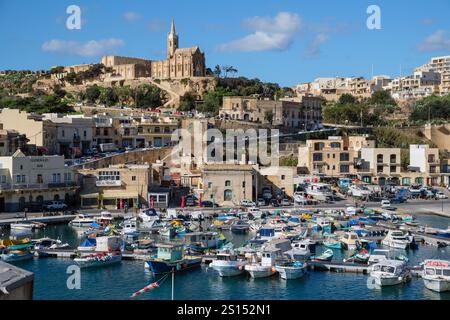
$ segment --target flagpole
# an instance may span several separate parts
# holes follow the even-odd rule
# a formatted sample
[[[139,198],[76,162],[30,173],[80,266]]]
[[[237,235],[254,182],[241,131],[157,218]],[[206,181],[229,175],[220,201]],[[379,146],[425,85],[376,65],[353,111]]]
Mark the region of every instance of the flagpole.
[[[172,269],[172,302],[174,299],[174,269]]]

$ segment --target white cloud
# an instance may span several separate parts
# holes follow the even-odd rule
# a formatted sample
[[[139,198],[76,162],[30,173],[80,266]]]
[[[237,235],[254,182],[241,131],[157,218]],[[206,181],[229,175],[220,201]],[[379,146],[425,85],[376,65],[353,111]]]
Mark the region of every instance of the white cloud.
[[[418,46],[419,51],[423,52],[442,51],[450,51],[450,37],[447,32],[448,31],[442,30],[438,30],[429,36],[421,43]]]
[[[218,51],[239,52],[253,52],[257,51],[284,50],[288,48],[292,43],[296,32],[300,29],[301,23],[300,17],[296,14],[285,12],[280,12],[274,17],[261,17],[257,16],[244,20],[243,25],[254,32],[240,39],[228,43],[222,44],[217,47]]]
[[[141,19],[141,15],[135,12],[130,12],[132,11],[124,13],[123,17],[126,21],[131,22],[137,21],[137,20]]]
[[[98,56],[114,53],[118,48],[124,46],[125,42],[121,39],[111,38],[110,39],[98,40],[92,40],[85,42],[72,41],[58,40],[52,40],[45,42],[42,46],[42,50],[46,52],[61,54],[76,55],[85,57]]]
[[[328,35],[324,33],[319,33],[321,34],[317,34],[315,38],[308,44],[306,52],[306,57],[311,58],[315,58],[319,56],[320,54],[320,49],[323,44],[328,41],[329,37]]]

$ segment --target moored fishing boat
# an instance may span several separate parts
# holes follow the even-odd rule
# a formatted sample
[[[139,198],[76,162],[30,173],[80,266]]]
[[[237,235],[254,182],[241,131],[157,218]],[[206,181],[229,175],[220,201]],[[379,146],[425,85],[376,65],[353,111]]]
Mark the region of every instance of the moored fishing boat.
[[[393,248],[402,249],[408,249],[411,243],[410,239],[401,231],[397,230],[390,230],[387,235],[382,241],[382,244],[389,247]]]
[[[373,280],[376,285],[381,287],[385,286],[389,286],[396,285],[409,281],[411,278],[411,274],[404,261],[394,260],[384,260],[371,266],[370,271],[370,276]]]
[[[230,249],[226,249],[218,252],[214,261],[210,265],[211,268],[217,271],[221,277],[236,276],[242,274],[247,263],[247,261],[238,258],[236,254]]]
[[[429,259],[430,260],[425,260],[423,264],[424,266],[422,277],[425,287],[432,291],[441,292],[450,291],[450,262],[445,260],[441,260]]]
[[[33,258],[33,254],[31,251],[32,245],[31,243],[27,243],[25,244],[21,244],[13,245],[8,247],[4,247],[2,250],[0,247],[0,259],[6,262],[14,262],[19,261],[28,260]]]
[[[361,249],[363,250],[357,251],[348,258],[344,259],[343,261],[347,263],[349,262],[354,263],[359,263],[364,264],[368,263],[370,256],[369,252],[365,249]]]
[[[296,279],[300,278],[306,274],[307,270],[307,264],[303,262],[297,261],[291,261],[287,262],[278,264],[275,266],[275,270],[279,273],[281,278],[285,280]]]
[[[358,235],[354,232],[347,232],[339,239],[342,244],[342,247],[346,250],[352,250],[356,249],[357,245],[357,244],[360,240]]]
[[[312,255],[311,260],[326,261],[331,261],[334,255],[334,252],[330,249],[328,249],[321,254],[317,256],[313,256]]]
[[[261,261],[259,262],[248,264],[245,265],[245,270],[249,273],[251,277],[256,278],[270,277],[276,273],[275,262],[278,250],[264,250],[261,254]]]
[[[183,257],[184,246],[179,244],[157,244],[157,256],[154,258],[146,261],[144,265],[146,269],[150,270],[153,274],[157,275],[172,272],[176,272],[183,271],[194,268],[200,266],[202,261],[200,257],[191,257],[187,256]]]
[[[341,249],[342,247],[342,243],[335,237],[337,236],[326,236],[324,242],[323,240],[323,244],[326,248],[335,249]]]
[[[113,252],[113,253],[100,252],[77,258],[73,260],[82,268],[89,268],[109,266],[110,265],[121,262],[122,256],[119,251],[118,253]]]
[[[89,228],[95,221],[96,220],[91,217],[83,214],[78,214],[75,219],[69,222],[69,225],[73,227],[84,228]]]

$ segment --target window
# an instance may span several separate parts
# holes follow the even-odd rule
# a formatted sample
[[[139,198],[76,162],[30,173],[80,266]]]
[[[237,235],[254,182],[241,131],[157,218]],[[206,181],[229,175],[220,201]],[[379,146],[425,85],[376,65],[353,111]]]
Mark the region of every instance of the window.
[[[65,132],[66,131],[62,130],[62,137],[65,137]]]
[[[395,154],[394,155],[390,155],[390,163],[397,163],[397,158]]]
[[[232,199],[232,190],[227,189],[227,190],[224,191],[224,201],[231,201]]]
[[[314,153],[313,156],[313,161],[321,161],[323,160],[323,156],[322,153]]]
[[[390,166],[390,171],[391,173],[395,173],[397,170],[396,166]]]
[[[43,183],[43,179],[42,174],[38,174],[37,176],[37,180],[36,180],[38,184],[42,184]]]
[[[225,186],[228,186],[226,187],[231,186],[231,181],[230,180],[226,180],[225,182]]]
[[[132,176],[132,181],[136,181],[136,176]]]
[[[208,182],[208,189],[211,189],[212,187],[212,182]]]
[[[349,173],[350,169],[350,166],[348,165],[341,165],[340,168],[340,172],[343,173]]]
[[[246,184],[246,182],[244,180],[242,183],[242,187],[245,188]]]
[[[383,173],[383,166],[377,166],[377,173]]]
[[[383,158],[384,158],[382,154],[378,154],[377,157],[377,163],[383,163]]]
[[[285,175],[281,175],[281,180],[285,180]]]
[[[340,156],[340,161],[349,161],[349,153],[341,153]]]
[[[16,175],[16,183],[20,183],[21,181],[21,175]]]

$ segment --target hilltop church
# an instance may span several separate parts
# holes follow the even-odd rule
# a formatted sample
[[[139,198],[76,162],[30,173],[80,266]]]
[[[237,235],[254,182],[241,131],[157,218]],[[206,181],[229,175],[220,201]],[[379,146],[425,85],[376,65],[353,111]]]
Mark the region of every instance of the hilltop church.
[[[133,79],[141,77],[151,77],[154,79],[179,79],[195,77],[202,77],[206,76],[206,71],[205,56],[198,46],[187,48],[179,48],[179,37],[175,29],[175,24],[172,19],[171,31],[168,33],[167,42],[167,60],[155,61],[130,57],[110,56],[104,56],[101,61],[105,66],[113,69],[113,77],[125,79]]]

